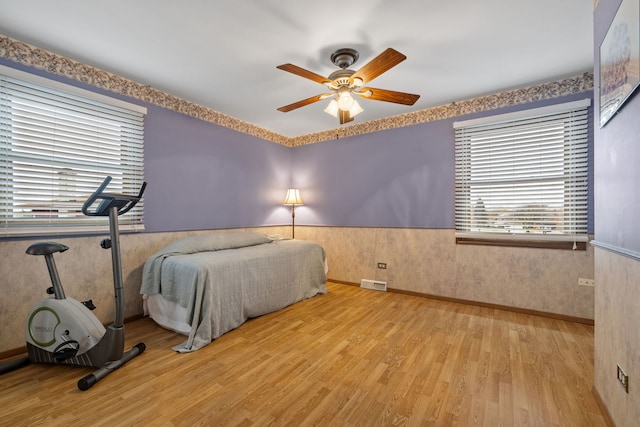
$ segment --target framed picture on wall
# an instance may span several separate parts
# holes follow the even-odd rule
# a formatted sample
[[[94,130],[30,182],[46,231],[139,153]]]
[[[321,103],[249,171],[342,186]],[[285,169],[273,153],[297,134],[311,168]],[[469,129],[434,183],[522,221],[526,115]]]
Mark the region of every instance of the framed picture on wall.
[[[622,0],[622,1],[600,47],[600,127],[604,126],[612,117],[640,84],[640,0]]]

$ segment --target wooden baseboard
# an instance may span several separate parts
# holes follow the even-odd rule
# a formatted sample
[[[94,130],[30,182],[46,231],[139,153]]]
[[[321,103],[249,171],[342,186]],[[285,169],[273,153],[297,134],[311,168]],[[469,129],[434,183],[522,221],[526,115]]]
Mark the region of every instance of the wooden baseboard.
[[[388,293],[389,292],[397,293],[450,302],[484,307],[494,309],[509,311],[526,314],[580,323],[593,326],[595,321],[591,319],[577,317],[554,313],[535,310],[517,307],[475,301],[423,293],[392,288],[387,288]],[[360,287],[359,283],[330,279],[326,280],[336,283]]]
[[[18,348],[0,352],[0,362],[8,361],[19,356],[23,356],[27,353],[27,349],[26,344],[25,346]]]
[[[360,284],[358,283],[346,281],[339,280],[333,279],[329,279],[328,277],[327,281],[334,283],[347,285],[351,286],[360,287]]]
[[[615,423],[614,423],[610,413],[609,413],[608,409],[594,385],[592,388],[592,393],[600,410],[605,421],[608,427],[615,427]]]
[[[15,357],[22,356],[27,353],[27,349],[26,345],[21,347],[0,352],[0,362],[12,359]],[[133,316],[125,318],[125,323],[140,319],[145,316],[142,314],[138,314]],[[104,325],[106,327],[112,323],[112,321]]]

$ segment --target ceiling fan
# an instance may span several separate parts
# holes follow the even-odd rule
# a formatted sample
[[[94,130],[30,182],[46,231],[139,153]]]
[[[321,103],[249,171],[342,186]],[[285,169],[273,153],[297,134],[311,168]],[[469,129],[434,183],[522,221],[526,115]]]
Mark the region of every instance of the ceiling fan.
[[[421,95],[418,95],[363,86],[406,59],[406,56],[391,48],[388,48],[357,71],[349,69],[359,58],[359,54],[355,49],[343,48],[337,50],[331,54],[331,61],[341,69],[325,77],[292,64],[284,64],[276,67],[277,68],[325,85],[331,92],[318,95],[278,108],[279,111],[288,112],[324,99],[333,98],[331,102],[324,111],[338,118],[341,124],[353,121],[355,116],[363,111],[352,95],[357,95],[365,99],[375,100],[407,105],[413,105]]]

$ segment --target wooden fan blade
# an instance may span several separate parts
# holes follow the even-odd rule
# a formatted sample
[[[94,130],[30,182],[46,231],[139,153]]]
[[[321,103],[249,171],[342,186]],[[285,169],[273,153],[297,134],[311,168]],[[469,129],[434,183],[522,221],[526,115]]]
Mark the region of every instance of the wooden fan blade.
[[[277,109],[282,112],[288,112],[295,109],[302,107],[327,98],[331,94],[322,94],[318,95],[284,106]]]
[[[340,123],[341,125],[349,122],[354,120],[354,117],[351,116],[349,112],[349,111],[338,110]]]
[[[350,77],[352,82],[357,78],[361,79],[364,85],[401,62],[406,59],[406,56],[391,48],[387,48],[385,51],[366,64]]]
[[[275,68],[277,68],[289,72],[316,82],[322,84],[332,82],[327,78],[315,73],[292,64],[286,64],[280,65]]]
[[[420,95],[375,88],[367,87],[361,89],[359,95],[364,98],[374,100],[389,102],[407,105],[413,105],[420,97]],[[370,92],[370,94],[366,93]]]

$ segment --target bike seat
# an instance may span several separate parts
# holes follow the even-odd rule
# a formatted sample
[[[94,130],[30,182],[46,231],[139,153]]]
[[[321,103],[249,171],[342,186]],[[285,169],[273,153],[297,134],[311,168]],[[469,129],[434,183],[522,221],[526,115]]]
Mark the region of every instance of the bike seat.
[[[51,254],[57,252],[63,252],[69,249],[66,245],[60,243],[54,242],[41,242],[30,245],[25,252],[30,255],[46,255]]]

